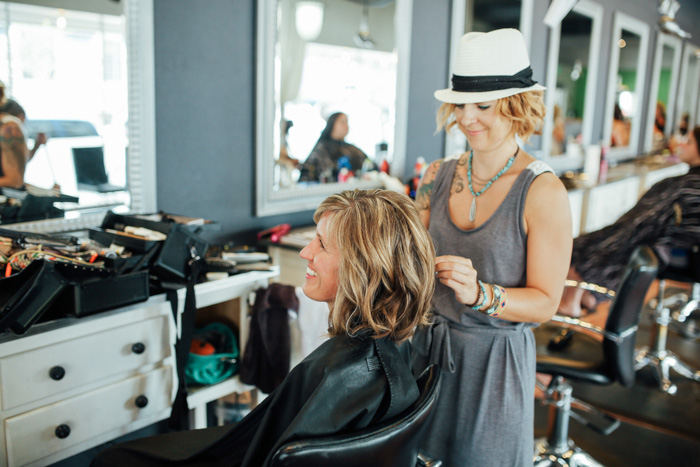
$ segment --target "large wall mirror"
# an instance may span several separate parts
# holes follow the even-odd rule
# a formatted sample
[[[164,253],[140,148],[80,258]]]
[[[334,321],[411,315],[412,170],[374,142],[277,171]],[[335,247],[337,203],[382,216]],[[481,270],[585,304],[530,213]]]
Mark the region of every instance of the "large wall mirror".
[[[696,45],[686,42],[683,51],[679,89],[675,118],[678,128],[685,126],[686,129],[691,129],[700,122],[698,115],[698,96],[700,85],[700,48]]]
[[[649,32],[649,25],[624,13],[616,12],[614,22],[607,89],[604,131],[604,143],[610,143],[609,157],[612,162],[635,158],[638,154],[642,112],[641,106],[644,101],[646,67],[648,54]]]
[[[532,20],[533,0],[454,0],[452,4],[451,14],[450,57],[449,73],[446,87],[451,87],[451,72],[453,67],[457,45],[460,39],[465,33],[473,31],[480,32],[488,32],[496,29],[507,28],[519,29],[523,35],[529,49],[531,35],[530,31]],[[445,149],[444,156],[447,157],[464,152],[467,147],[467,139],[457,128],[453,128],[451,132],[445,134]]]
[[[155,152],[152,0],[133,0],[98,3],[87,0],[63,0],[52,2],[12,2],[0,2],[0,78],[5,83],[7,95],[21,104],[27,114],[24,123],[30,149],[38,132],[47,134],[48,140],[27,164],[25,183],[41,189],[50,189],[58,184],[61,193],[79,198],[77,203],[56,203],[66,212],[64,217],[18,223],[15,228],[42,232],[75,230],[100,223],[107,208],[142,212],[155,210]]]
[[[675,122],[674,122],[676,95],[681,62],[682,42],[679,38],[658,32],[654,60],[654,64],[649,94],[649,104],[645,129],[644,148],[646,153],[660,153],[668,147],[668,140],[674,130]]]
[[[404,173],[408,67],[412,0],[260,0],[258,4],[258,50],[256,156],[256,215],[261,216],[313,209],[329,194],[348,188],[381,186],[381,180],[372,169],[387,161],[393,174]],[[322,134],[334,140],[322,146],[317,146]],[[355,163],[359,153],[363,159]],[[343,113],[341,119],[332,116]],[[336,157],[338,151],[346,155]]]
[[[547,106],[547,112],[544,128],[543,151],[549,164],[557,171],[574,170],[583,167],[583,154],[587,146],[598,142],[593,140],[592,132],[597,81],[603,11],[602,5],[586,0],[580,0],[564,18],[559,26],[551,29],[548,59],[545,101]]]

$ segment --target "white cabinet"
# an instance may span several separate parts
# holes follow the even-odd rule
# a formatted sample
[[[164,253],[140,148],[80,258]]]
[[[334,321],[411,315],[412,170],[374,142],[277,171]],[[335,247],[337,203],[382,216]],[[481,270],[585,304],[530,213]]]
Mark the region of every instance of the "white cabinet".
[[[3,335],[0,341],[0,466],[47,465],[127,433],[154,423],[169,416],[176,383],[174,357],[175,327],[170,304],[161,296],[140,304],[79,319],[67,319],[35,326],[24,336]]]

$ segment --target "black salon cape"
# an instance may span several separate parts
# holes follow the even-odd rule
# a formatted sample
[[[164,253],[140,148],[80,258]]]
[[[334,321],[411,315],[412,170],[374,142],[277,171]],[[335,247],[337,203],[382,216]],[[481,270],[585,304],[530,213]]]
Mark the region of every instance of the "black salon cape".
[[[255,467],[267,466],[273,454],[283,444],[295,440],[359,430],[397,415],[409,407],[420,395],[410,367],[394,342],[388,339],[373,339],[369,337],[338,336],[330,339],[320,346],[292,370],[282,384],[247,416],[235,425],[172,433],[131,441],[108,448],[95,459],[92,465],[96,467],[111,466],[232,466]]]

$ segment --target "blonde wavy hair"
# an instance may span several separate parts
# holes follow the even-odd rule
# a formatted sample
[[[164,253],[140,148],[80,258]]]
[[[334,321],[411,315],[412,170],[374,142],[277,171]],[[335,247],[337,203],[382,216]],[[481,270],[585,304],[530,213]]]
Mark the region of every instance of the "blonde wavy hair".
[[[326,238],[341,255],[338,278],[339,284],[329,317],[329,335],[336,336],[345,333],[352,335],[364,330],[370,330],[374,338],[389,337],[396,342],[401,342],[412,336],[416,326],[427,324],[434,287],[434,264],[435,252],[430,236],[421,221],[413,201],[404,194],[383,190],[352,190],[333,195],[324,200],[313,215],[315,223],[328,214]]]
[[[496,109],[500,114],[511,121],[513,130],[524,142],[527,142],[532,134],[541,135],[546,109],[543,99],[544,91],[528,91],[503,98],[497,100]],[[454,117],[454,110],[457,104],[443,103],[438,110],[437,115],[437,131],[444,129],[449,132],[457,123]]]

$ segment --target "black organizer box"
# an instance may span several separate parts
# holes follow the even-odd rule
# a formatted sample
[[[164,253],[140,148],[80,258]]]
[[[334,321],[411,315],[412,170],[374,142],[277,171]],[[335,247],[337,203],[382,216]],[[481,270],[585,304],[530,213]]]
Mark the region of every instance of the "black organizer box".
[[[153,275],[166,280],[185,280],[189,274],[188,265],[193,256],[205,257],[209,244],[198,233],[203,229],[219,228],[218,224],[209,222],[205,224],[192,225],[176,222],[183,217],[162,213],[147,215],[122,215],[109,211],[105,217],[100,228],[89,229],[89,236],[96,241],[105,245],[115,244],[123,247],[134,253],[145,255],[148,259],[148,265]],[[135,238],[108,232],[108,230],[123,230],[125,226],[141,227],[165,234],[167,238],[163,241],[153,241]]]
[[[85,316],[109,309],[146,300],[149,296],[148,270],[137,271],[125,274],[117,274],[115,270],[42,259],[36,259],[20,272],[9,277],[0,279],[0,331],[9,330],[16,334],[23,334],[35,323],[68,316]]]

